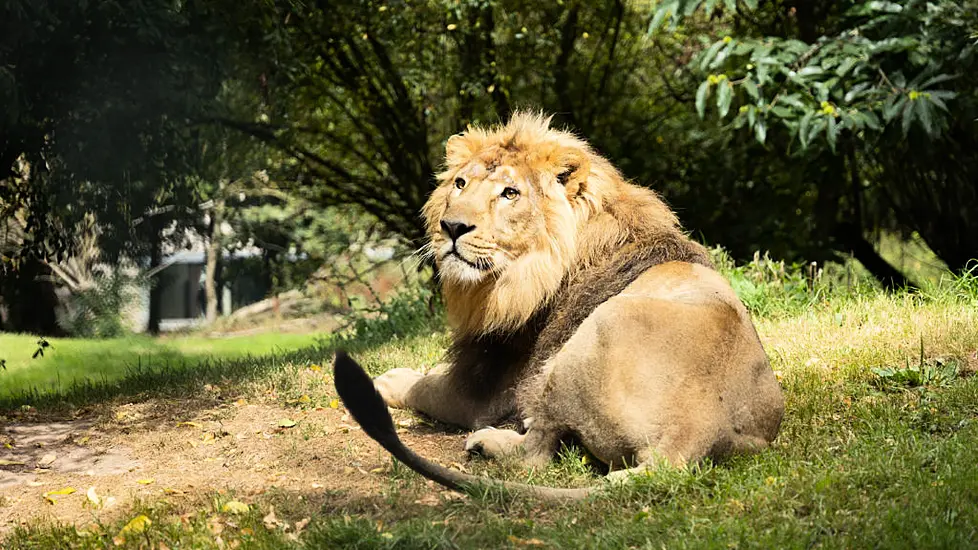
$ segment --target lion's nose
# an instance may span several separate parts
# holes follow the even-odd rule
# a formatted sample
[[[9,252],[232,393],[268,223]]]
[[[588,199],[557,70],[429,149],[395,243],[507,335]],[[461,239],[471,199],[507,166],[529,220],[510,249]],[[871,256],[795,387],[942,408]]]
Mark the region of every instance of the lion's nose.
[[[442,229],[448,236],[454,242],[463,235],[470,232],[475,229],[475,226],[466,224],[464,222],[448,221],[440,221],[440,224]]]

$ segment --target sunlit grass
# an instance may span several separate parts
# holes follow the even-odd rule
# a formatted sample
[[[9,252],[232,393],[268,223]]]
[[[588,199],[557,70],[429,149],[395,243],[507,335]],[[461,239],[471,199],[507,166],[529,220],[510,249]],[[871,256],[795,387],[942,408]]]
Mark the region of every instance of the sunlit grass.
[[[268,355],[313,346],[322,335],[312,334],[286,334],[266,333],[246,336],[213,338],[201,336],[166,337],[155,339],[148,336],[133,336],[100,340],[57,338],[48,339],[50,346],[44,349],[42,356],[33,357],[38,348],[38,338],[30,335],[0,334],[0,357],[6,360],[6,371],[0,371],[0,399],[28,392],[39,394],[56,394],[70,390],[74,386],[88,384],[108,384],[116,382],[136,372],[149,372],[165,368],[177,369],[191,368],[207,359],[216,360]]]
[[[122,547],[263,548],[536,548],[959,548],[972,546],[978,535],[978,480],[973,463],[978,451],[978,306],[978,278],[975,273],[932,281],[914,293],[886,294],[871,285],[806,284],[803,275],[762,263],[740,269],[735,276],[751,282],[756,325],[784,389],[787,408],[779,437],[769,450],[716,465],[707,463],[682,470],[659,470],[583,503],[560,505],[486,490],[462,499],[418,500],[431,490],[426,482],[396,463],[385,469],[387,482],[376,495],[325,489],[310,493],[277,492],[245,499],[252,508],[241,516],[224,512],[219,504],[235,495],[215,494],[211,505],[186,510],[163,502],[145,502],[132,507],[119,519],[92,527],[54,526],[43,523],[23,527],[5,541],[4,548],[105,548],[120,543]],[[335,400],[335,390],[322,374],[336,344],[349,347],[373,375],[398,366],[424,370],[439,360],[449,339],[438,317],[408,314],[427,306],[419,300],[394,307],[399,323],[361,322],[358,334],[327,339],[321,347],[257,359],[230,358],[198,371],[244,395],[274,387],[283,406],[313,406]],[[558,486],[579,486],[604,483],[580,449],[570,447],[547,469],[528,472],[511,462],[467,461],[468,470],[498,478]],[[154,522],[140,537],[120,540],[117,535],[129,519],[144,512]],[[169,383],[159,376],[132,381],[134,389]],[[264,519],[273,505],[280,522],[269,527]],[[198,379],[174,379],[173,385],[199,383]]]

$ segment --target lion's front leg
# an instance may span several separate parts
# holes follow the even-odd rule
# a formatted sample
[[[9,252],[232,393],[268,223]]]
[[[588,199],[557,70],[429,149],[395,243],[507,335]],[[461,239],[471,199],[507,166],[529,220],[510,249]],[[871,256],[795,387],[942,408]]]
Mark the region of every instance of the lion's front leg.
[[[420,412],[442,422],[465,428],[473,429],[485,425],[485,420],[491,417],[499,399],[485,401],[469,398],[451,374],[448,365],[443,364],[434,368],[427,374],[404,368],[393,369],[374,379],[375,386],[389,407],[406,408]]]
[[[553,457],[559,442],[561,432],[557,430],[546,430],[532,427],[524,434],[520,434],[516,431],[490,428],[481,429],[471,434],[465,441],[465,451],[481,455],[487,458],[496,459],[506,456],[514,456],[523,462],[526,467],[542,467],[547,465]]]

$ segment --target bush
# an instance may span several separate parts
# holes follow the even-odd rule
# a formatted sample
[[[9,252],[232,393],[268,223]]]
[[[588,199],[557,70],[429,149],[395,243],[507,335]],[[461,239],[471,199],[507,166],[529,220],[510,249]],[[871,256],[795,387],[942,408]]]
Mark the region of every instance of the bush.
[[[720,273],[726,277],[734,290],[751,313],[760,316],[776,316],[796,314],[826,300],[830,296],[843,294],[856,295],[874,291],[880,287],[857,263],[850,261],[845,264],[830,263],[819,266],[813,262],[809,264],[800,263],[788,264],[782,260],[774,261],[768,254],[756,252],[752,260],[745,264],[737,265],[724,249],[717,247],[711,249],[711,256]]]
[[[72,336],[90,338],[108,338],[120,336],[127,332],[123,319],[124,309],[136,299],[136,287],[134,278],[120,273],[96,274],[94,277],[95,285],[72,293],[63,302],[64,310],[58,321],[61,327]]]

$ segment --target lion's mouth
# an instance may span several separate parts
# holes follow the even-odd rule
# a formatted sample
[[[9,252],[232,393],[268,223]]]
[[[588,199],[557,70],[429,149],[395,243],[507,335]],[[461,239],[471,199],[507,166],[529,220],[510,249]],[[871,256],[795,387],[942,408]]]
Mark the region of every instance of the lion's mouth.
[[[486,271],[490,270],[492,266],[490,261],[482,258],[477,258],[474,262],[463,257],[459,251],[453,247],[453,249],[444,256],[443,259],[450,257],[456,258],[465,264],[479,271]]]

